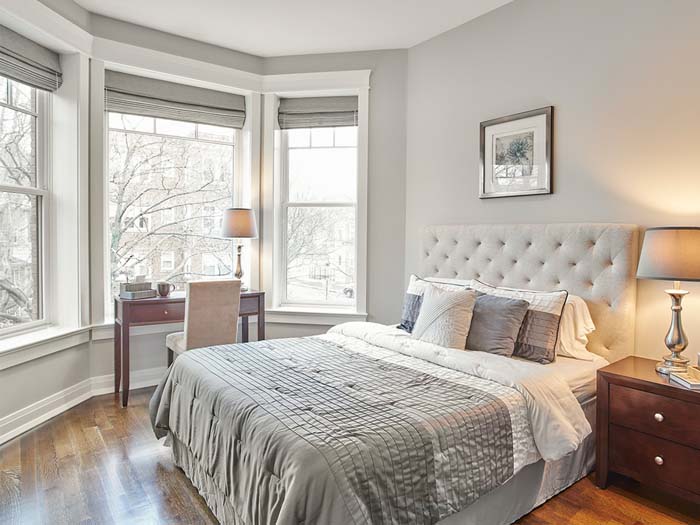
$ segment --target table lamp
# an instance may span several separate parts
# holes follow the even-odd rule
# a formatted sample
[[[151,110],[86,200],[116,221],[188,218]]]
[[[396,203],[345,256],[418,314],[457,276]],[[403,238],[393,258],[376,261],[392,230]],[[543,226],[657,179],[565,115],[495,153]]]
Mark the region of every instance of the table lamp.
[[[680,288],[680,281],[700,281],[700,227],[661,227],[648,229],[645,234],[636,278],[674,281],[674,287],[665,291],[672,299],[672,318],[670,327],[665,339],[665,343],[670,352],[656,367],[657,371],[663,374],[674,372],[684,372],[687,368],[689,360],[680,355],[689,343],[681,323],[682,299],[689,292]]]
[[[224,211],[223,222],[222,237],[227,238],[239,239],[250,238],[257,238],[258,234],[255,216],[253,210],[248,208],[229,208]],[[242,280],[243,274],[241,261],[242,249],[242,243],[237,244],[237,262],[235,274],[236,279]],[[241,290],[245,291],[247,288],[242,287]]]

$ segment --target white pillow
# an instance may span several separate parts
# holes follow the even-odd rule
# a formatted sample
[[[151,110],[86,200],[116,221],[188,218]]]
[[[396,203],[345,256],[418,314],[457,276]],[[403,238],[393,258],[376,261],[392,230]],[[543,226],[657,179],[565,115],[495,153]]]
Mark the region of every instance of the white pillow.
[[[588,342],[588,335],[595,330],[595,326],[592,320],[587,304],[581,297],[569,294],[563,310],[559,331],[559,334],[556,355],[589,361],[594,360],[594,355],[587,350],[586,346]]]
[[[419,340],[445,347],[464,350],[477,296],[476,290],[467,290],[449,291],[430,284],[424,291],[420,312],[413,328],[412,337]]]

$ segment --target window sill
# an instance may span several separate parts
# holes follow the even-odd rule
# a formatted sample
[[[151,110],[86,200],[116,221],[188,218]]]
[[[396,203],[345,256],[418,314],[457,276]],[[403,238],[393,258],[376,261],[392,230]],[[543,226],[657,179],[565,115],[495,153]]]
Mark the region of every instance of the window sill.
[[[279,307],[266,310],[266,323],[300,324],[332,326],[346,322],[355,321],[366,321],[367,317],[367,313],[360,313],[344,309],[326,309],[295,307]]]
[[[0,340],[0,370],[2,370],[63,350],[88,342],[90,338],[90,332],[89,327],[71,328],[49,326],[16,335],[9,336]]]

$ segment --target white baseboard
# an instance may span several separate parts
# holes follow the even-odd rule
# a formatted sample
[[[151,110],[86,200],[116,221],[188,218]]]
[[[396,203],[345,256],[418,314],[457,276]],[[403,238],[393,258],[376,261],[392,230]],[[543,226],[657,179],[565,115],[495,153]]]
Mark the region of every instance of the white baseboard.
[[[0,445],[94,396],[113,392],[114,374],[108,374],[89,378],[23,408],[0,419]],[[159,382],[166,370],[165,366],[135,371],[131,373],[130,390],[156,385]]]

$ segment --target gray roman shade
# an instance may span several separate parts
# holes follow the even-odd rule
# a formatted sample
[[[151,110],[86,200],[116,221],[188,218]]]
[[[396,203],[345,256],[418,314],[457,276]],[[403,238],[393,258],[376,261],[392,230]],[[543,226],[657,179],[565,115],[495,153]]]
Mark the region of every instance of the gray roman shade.
[[[105,74],[105,106],[108,111],[199,123],[236,128],[242,128],[245,120],[245,98],[241,95],[234,94],[144,77],[107,70]]]
[[[358,118],[358,96],[342,96],[340,97],[281,98],[279,102],[278,118],[280,129],[347,126],[356,126]]]
[[[55,91],[62,85],[62,76],[59,58],[58,54],[40,45],[5,27],[0,25],[0,75],[45,91]]]

